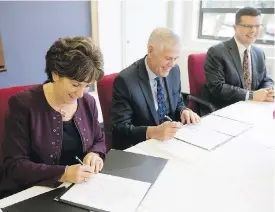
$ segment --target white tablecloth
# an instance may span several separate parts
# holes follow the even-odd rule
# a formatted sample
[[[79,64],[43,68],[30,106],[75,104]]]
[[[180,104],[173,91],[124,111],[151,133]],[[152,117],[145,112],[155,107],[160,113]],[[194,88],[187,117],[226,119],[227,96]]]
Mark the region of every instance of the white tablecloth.
[[[216,212],[274,212],[274,190],[275,186],[274,182],[274,171],[275,165],[274,161],[275,145],[274,133],[275,129],[275,121],[268,121],[259,123],[249,130],[212,151],[207,151],[180,141],[174,139],[164,142],[154,140],[150,140],[141,143],[127,150],[127,151],[161,157],[169,159],[167,164],[157,180],[139,207],[138,212],[171,212],[184,212],[182,211],[195,212],[207,211]],[[0,208],[7,206],[47,191],[52,190],[44,187],[33,187],[4,199],[0,200]],[[259,116],[262,114],[254,114]]]

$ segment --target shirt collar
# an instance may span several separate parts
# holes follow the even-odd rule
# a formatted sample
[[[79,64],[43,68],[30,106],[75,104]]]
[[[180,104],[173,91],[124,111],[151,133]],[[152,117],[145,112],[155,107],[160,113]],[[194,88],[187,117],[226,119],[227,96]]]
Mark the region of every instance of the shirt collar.
[[[145,58],[145,66],[148,73],[149,79],[151,81],[155,80],[156,76],[157,77],[159,76],[155,75],[149,67],[147,63],[147,55]]]
[[[251,46],[252,45],[247,46],[249,47],[247,48],[239,42],[235,36],[234,37],[235,41],[237,45],[238,49],[240,53],[241,54],[243,54],[246,49],[247,49],[248,53],[250,52]]]

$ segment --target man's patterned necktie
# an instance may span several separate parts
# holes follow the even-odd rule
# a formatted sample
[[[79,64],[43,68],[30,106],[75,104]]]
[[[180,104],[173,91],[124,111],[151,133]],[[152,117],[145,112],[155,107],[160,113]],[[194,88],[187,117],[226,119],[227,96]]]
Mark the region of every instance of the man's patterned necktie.
[[[157,94],[158,110],[158,114],[160,123],[163,122],[164,117],[166,114],[166,106],[165,101],[164,90],[161,84],[160,77],[157,77],[155,78],[157,82]]]
[[[251,90],[251,78],[249,68],[249,61],[248,52],[246,49],[244,52],[243,64],[244,80],[244,88],[248,90]]]

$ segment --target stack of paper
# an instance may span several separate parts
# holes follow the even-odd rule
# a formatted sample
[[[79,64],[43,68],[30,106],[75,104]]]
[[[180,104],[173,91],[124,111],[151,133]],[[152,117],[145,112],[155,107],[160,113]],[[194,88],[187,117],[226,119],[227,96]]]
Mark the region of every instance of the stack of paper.
[[[236,136],[242,133],[252,127],[253,125],[230,119],[223,117],[222,117],[215,115],[209,115],[201,119],[201,121],[200,125],[205,128],[216,131],[222,133],[232,136]]]
[[[219,145],[229,140],[232,136],[231,136],[218,132],[204,128],[200,125],[186,125],[179,129],[175,136],[175,138],[207,150],[210,150]]]
[[[178,139],[207,150],[210,150],[216,147],[234,137],[242,133],[252,127],[252,125],[245,123],[233,120],[227,118],[214,115],[209,115],[201,119],[201,123],[194,125],[186,125],[179,129],[175,136]]]
[[[103,174],[98,174],[93,177],[88,181],[84,183],[80,184],[76,184],[69,189],[65,194],[60,197],[60,200],[69,203],[85,208],[95,211],[126,212],[132,212],[136,211],[136,210],[146,194],[151,184],[146,182],[144,182]]]

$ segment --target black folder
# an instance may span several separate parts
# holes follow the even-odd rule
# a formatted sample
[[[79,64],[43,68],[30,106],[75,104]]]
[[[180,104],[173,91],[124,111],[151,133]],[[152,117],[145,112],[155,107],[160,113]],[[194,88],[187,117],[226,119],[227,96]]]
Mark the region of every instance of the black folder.
[[[119,150],[111,150],[106,156],[106,158],[102,172],[102,173],[131,179],[149,183],[153,184],[164,167],[167,162],[166,159],[150,156],[143,155]]]
[[[122,177],[149,183],[153,184],[164,167],[168,160],[165,159],[149,156],[127,152],[119,150],[111,150],[107,155],[104,163],[104,167],[101,173]],[[61,188],[37,196],[23,201],[7,207],[2,209],[5,212],[56,212],[54,211],[63,212],[86,212],[90,210],[83,209],[73,205],[63,203],[60,201],[54,201],[55,197],[59,197],[68,190],[65,188]]]
[[[62,187],[42,194],[23,201],[7,207],[2,209],[3,212],[89,212],[89,210],[84,209],[74,206],[59,202],[55,201],[54,198],[62,194],[66,191],[66,187]]]

